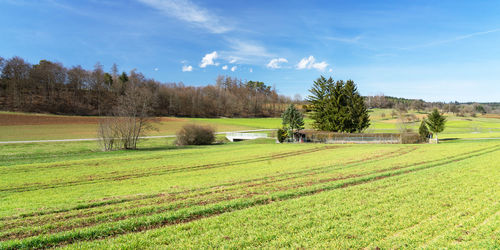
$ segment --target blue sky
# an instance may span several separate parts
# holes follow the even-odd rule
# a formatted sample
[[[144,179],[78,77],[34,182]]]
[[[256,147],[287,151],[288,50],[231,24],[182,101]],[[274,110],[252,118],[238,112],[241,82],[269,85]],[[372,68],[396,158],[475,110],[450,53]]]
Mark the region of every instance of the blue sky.
[[[123,72],[135,68],[147,76],[163,82],[180,82],[195,86],[213,84],[218,75],[228,75],[247,80],[258,80],[277,87],[280,93],[292,96],[298,94],[305,97],[314,80],[321,75],[355,80],[362,95],[379,94],[436,101],[500,101],[500,1],[262,1],[136,0],[113,1],[109,0],[67,1],[55,0],[0,0],[0,56],[7,58],[17,55],[35,63],[42,59],[60,62],[66,66],[81,65],[89,70],[99,61],[108,71],[115,62]]]

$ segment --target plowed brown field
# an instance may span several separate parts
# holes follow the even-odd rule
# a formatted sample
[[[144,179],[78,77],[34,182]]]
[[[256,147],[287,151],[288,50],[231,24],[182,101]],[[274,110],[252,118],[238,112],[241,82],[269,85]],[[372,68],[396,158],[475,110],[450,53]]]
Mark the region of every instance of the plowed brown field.
[[[0,114],[0,126],[30,125],[44,125],[67,124],[97,124],[99,117],[66,116],[45,115],[41,114]],[[177,118],[163,117],[160,118],[161,122],[179,121],[185,121],[185,119]]]

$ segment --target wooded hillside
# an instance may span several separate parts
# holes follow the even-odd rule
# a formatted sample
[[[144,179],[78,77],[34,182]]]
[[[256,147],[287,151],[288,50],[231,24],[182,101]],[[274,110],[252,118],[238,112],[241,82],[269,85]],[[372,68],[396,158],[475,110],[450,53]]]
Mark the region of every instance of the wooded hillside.
[[[110,72],[106,72],[101,64],[97,63],[91,71],[78,66],[67,68],[60,63],[43,60],[33,65],[18,57],[7,59],[0,58],[0,109],[14,111],[37,112],[44,112],[60,114],[85,115],[107,115],[128,87],[135,86],[150,92],[154,100],[154,115],[200,117],[264,117],[279,116],[285,107],[283,104],[291,102],[289,98],[278,94],[276,90],[262,82],[256,81],[245,81],[225,76],[219,76],[214,84],[198,87],[186,86],[182,83],[163,83],[147,77],[135,70],[120,73],[117,66],[113,65]]]

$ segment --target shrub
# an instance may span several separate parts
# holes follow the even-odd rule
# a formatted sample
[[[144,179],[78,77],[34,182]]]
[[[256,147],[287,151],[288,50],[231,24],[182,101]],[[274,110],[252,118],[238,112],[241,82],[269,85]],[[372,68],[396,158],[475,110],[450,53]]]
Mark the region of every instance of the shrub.
[[[419,128],[419,134],[421,138],[421,139],[424,143],[427,139],[428,140],[430,133],[427,127],[425,119],[424,120],[423,119]]]
[[[213,128],[209,126],[204,126],[193,124],[189,124],[183,126],[180,131],[177,132],[177,136],[176,143],[178,145],[207,145],[212,144],[215,140],[215,133]]]
[[[280,143],[283,143],[287,138],[288,134],[286,128],[279,128],[277,131],[277,138]]]

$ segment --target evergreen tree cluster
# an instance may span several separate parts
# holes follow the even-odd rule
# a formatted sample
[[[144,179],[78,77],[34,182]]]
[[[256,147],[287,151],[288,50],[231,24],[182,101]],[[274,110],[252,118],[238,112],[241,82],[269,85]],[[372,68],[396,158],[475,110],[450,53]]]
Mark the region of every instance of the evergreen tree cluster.
[[[363,98],[359,93],[355,84],[352,80],[344,81],[340,80],[335,82],[331,77],[328,79],[322,76],[314,82],[313,86],[310,90],[311,95],[308,96],[308,100],[311,104],[311,118],[314,120],[313,127],[319,130],[337,132],[346,132],[351,133],[356,132],[360,132],[369,127],[370,123],[366,105]]]

